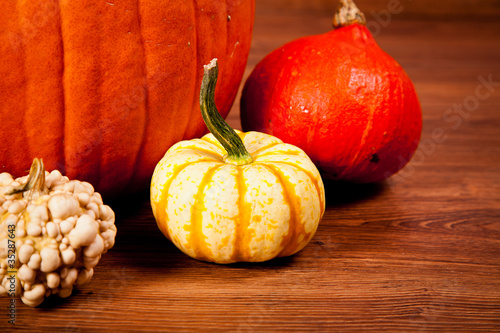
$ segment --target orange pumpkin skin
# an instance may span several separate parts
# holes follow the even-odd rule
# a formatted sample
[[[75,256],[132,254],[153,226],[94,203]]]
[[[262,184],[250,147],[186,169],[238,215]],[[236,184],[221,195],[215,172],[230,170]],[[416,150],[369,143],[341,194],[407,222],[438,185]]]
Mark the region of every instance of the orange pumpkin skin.
[[[216,56],[220,63],[220,86],[216,95],[216,101],[222,116],[226,116],[233,102],[245,68],[251,41],[255,0],[148,1],[124,0],[119,2],[78,0],[65,1],[43,0],[14,1],[0,0],[0,167],[0,172],[7,171],[15,176],[24,174],[34,157],[43,158],[47,170],[58,169],[69,177],[90,182],[103,194],[112,195],[133,189],[146,188],[155,166],[170,146],[181,140],[201,136],[206,130],[199,111],[198,99],[204,64]]]
[[[321,35],[306,37],[291,42],[276,50],[263,59],[255,68],[245,84],[241,101],[241,118],[243,130],[265,132],[303,149],[327,178],[363,183],[381,181],[398,171],[408,162],[418,146],[422,124],[421,108],[413,84],[401,66],[378,46],[367,28],[357,23]]]

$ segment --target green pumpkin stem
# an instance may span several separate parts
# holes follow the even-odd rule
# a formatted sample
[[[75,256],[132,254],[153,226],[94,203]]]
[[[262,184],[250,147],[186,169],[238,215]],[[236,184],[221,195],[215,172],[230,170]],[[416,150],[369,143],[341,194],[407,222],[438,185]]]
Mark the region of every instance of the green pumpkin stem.
[[[333,19],[333,26],[335,29],[351,25],[356,24],[366,25],[366,19],[363,13],[357,7],[353,0],[340,0],[340,4],[338,9]]]
[[[214,136],[226,150],[227,154],[224,158],[224,162],[232,164],[241,165],[252,163],[253,159],[246,149],[241,139],[237,134],[224,120],[219,113],[216,107],[214,98],[215,94],[215,89],[218,76],[218,70],[217,59],[213,59],[209,64],[204,66],[204,74],[200,91],[200,106],[203,119],[207,127]]]
[[[31,199],[35,200],[36,199],[47,192],[45,186],[45,170],[43,162],[41,159],[35,158],[30,169],[29,175],[27,181],[25,183],[13,188],[8,194],[11,195],[19,193],[27,193]]]

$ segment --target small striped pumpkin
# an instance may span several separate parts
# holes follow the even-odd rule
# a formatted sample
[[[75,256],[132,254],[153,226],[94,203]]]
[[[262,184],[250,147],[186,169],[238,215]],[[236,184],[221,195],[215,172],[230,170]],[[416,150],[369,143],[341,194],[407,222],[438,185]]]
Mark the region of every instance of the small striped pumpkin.
[[[205,75],[200,98],[202,113],[211,132],[200,139],[179,142],[171,147],[157,166],[153,175],[151,189],[151,202],[154,215],[162,232],[183,252],[196,259],[218,263],[247,262],[258,262],[291,255],[301,250],[312,238],[322,217],[325,207],[324,188],[320,174],[309,158],[301,149],[283,142],[278,138],[262,133],[233,131],[220,117],[213,102],[213,95],[217,73],[217,65],[214,61],[205,68]]]

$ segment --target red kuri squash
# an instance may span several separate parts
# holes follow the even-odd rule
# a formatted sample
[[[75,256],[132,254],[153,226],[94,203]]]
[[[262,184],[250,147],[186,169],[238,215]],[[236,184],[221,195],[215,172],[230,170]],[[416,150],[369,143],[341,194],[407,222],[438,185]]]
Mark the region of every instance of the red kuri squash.
[[[364,16],[351,0],[341,0],[341,6],[334,22],[336,29],[321,35],[305,37],[291,42],[272,52],[258,64],[248,79],[243,90],[241,104],[242,126],[244,131],[256,130],[273,135],[304,150],[327,178],[364,183],[384,180],[407,164],[418,145],[422,123],[421,108],[412,82],[402,67],[378,46],[364,23]]]
[[[147,186],[155,166],[170,146],[181,140],[201,136],[206,130],[199,111],[198,99],[204,64],[216,56],[220,61],[221,86],[215,98],[222,115],[226,116],[233,102],[244,71],[250,46],[254,12],[254,0],[145,1],[141,0],[102,1],[76,0],[67,1],[41,0],[14,1],[0,0],[0,119],[0,172],[7,171],[16,176],[24,174],[34,157],[43,158],[47,170],[58,169],[69,177],[90,182],[101,192],[108,195],[132,188],[143,188]]]

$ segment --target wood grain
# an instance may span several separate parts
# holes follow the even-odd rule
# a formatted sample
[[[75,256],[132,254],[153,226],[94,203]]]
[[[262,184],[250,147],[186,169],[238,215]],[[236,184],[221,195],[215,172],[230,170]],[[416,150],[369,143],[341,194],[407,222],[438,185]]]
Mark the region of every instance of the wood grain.
[[[430,1],[408,3],[400,1],[408,10],[394,16],[376,35],[377,42],[404,67],[414,82],[422,104],[424,119],[422,142],[414,159],[406,168],[384,183],[364,185],[326,182],[327,210],[313,241],[298,255],[261,264],[240,264],[223,266],[195,261],[185,256],[166,240],[156,226],[146,192],[110,203],[117,213],[118,236],[116,245],[101,261],[91,282],[68,299],[51,299],[35,310],[17,302],[16,329],[23,331],[117,332],[122,331],[221,331],[244,332],[285,331],[405,331],[489,332],[500,331],[500,61],[500,23],[492,18],[500,12],[498,1],[443,1],[433,9]],[[334,4],[326,0],[258,0],[253,45],[245,76],[271,50],[297,37],[329,31]],[[386,5],[385,1],[359,1],[359,7],[370,11]],[[231,125],[239,128],[239,106],[236,102],[228,119]],[[0,330],[12,329],[3,314]],[[0,313],[6,313],[7,299],[1,298]],[[473,103],[478,91],[483,94],[477,105]],[[489,79],[495,83],[486,88],[482,82]],[[454,106],[464,110],[461,115],[453,111]]]

